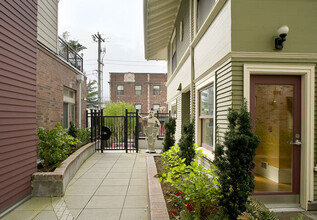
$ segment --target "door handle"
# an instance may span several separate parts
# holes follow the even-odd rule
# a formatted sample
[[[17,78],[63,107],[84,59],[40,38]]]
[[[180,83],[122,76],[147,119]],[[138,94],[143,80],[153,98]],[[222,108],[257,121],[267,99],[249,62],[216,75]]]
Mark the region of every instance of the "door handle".
[[[296,145],[301,145],[302,144],[298,139],[296,140],[294,141],[296,142],[290,141],[286,142],[289,144]]]

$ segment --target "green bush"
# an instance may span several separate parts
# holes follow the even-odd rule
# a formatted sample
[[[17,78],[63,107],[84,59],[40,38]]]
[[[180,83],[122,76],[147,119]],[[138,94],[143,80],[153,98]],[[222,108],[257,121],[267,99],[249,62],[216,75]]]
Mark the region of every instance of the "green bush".
[[[163,142],[163,152],[169,151],[170,147],[174,146],[175,142],[175,136],[176,126],[176,122],[175,118],[169,117],[168,121],[164,123],[165,130],[165,134]]]
[[[214,170],[208,170],[198,163],[198,157],[202,156],[201,150],[194,149],[196,157],[194,161],[188,166],[184,163],[186,159],[179,156],[179,146],[174,146],[168,151],[162,154],[163,167],[166,173],[162,173],[159,182],[163,180],[176,188],[182,194],[171,195],[171,198],[176,201],[182,208],[181,215],[183,219],[200,219],[202,214],[207,212],[210,207],[216,205],[219,196],[218,187],[218,183],[215,172]]]
[[[215,164],[218,169],[217,173],[219,177],[221,197],[219,199],[219,203],[225,212],[230,218],[235,220],[242,213],[246,210],[246,207],[248,198],[252,193],[254,189],[254,177],[252,171],[254,167],[254,158],[259,141],[259,139],[256,135],[252,133],[251,122],[251,118],[249,113],[247,110],[247,104],[243,103],[239,112],[229,109],[228,119],[229,123],[229,130],[225,133],[224,142],[216,144],[215,159]]]
[[[103,110],[103,115],[106,116],[125,116],[126,112],[126,108],[129,112],[135,112],[136,110],[134,106],[132,104],[123,102],[110,102]],[[112,136],[117,140],[121,142],[125,141],[124,140],[124,119],[123,117],[119,117],[115,120],[107,120],[107,118],[105,118],[104,125],[108,127],[109,127],[112,132]],[[135,117],[128,117],[128,136],[130,136],[136,125],[136,122]]]
[[[91,134],[91,132],[89,128],[78,128],[77,131],[77,137],[79,141],[79,145],[82,146],[90,142]]]
[[[73,137],[76,138],[77,138],[77,128],[75,124],[74,124],[71,120],[70,125],[68,129],[68,134]]]
[[[183,131],[179,144],[180,149],[180,153],[179,153],[181,158],[185,158],[185,164],[189,166],[194,159],[196,155],[195,153],[194,138],[194,126],[192,123],[188,123],[188,124],[183,125]]]
[[[278,220],[278,218],[276,214],[272,211],[271,211],[260,201],[253,198],[249,198],[248,202],[246,204],[246,211],[240,216],[246,219],[251,219],[270,220]]]
[[[49,130],[46,130],[40,126],[37,130],[37,134],[40,140],[38,153],[41,160],[43,160],[43,168],[48,171],[54,169],[60,165],[60,162],[66,159],[71,150],[71,146],[77,144],[78,140],[72,136],[68,135],[67,130],[63,129],[60,123],[57,123],[53,129]]]

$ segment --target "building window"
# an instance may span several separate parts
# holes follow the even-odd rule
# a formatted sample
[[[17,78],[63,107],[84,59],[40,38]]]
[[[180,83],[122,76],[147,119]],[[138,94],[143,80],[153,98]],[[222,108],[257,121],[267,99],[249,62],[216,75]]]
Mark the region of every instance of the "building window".
[[[159,111],[160,105],[161,104],[153,104],[153,111],[155,112]]]
[[[200,91],[199,98],[200,98],[199,115],[201,122],[201,126],[202,132],[201,130],[202,137],[201,135],[202,141],[202,146],[208,148],[212,150],[213,145],[214,141],[214,87],[215,86],[211,85],[207,87],[206,87]]]
[[[176,103],[172,105],[171,108],[171,116],[174,118],[178,117],[177,116],[177,107]]]
[[[124,86],[122,85],[118,85],[117,88],[117,95],[124,95]]]
[[[160,86],[153,86],[153,94],[156,95],[160,95]]]
[[[213,7],[218,0],[197,0],[197,24],[198,30],[199,30],[207,18],[211,11]]]
[[[141,95],[142,93],[142,86],[138,85],[136,86],[135,87],[135,95]]]
[[[135,104],[136,111],[137,110],[140,112],[142,112],[142,105],[140,104]]]
[[[176,49],[177,51],[176,46],[177,48],[176,41],[176,30],[175,28],[172,36],[171,45],[171,57],[172,69],[172,73],[173,73],[177,65],[176,54]]]
[[[69,89],[71,88],[64,87],[63,92],[63,126],[64,128],[68,128],[70,123],[71,122],[75,123],[75,90]]]

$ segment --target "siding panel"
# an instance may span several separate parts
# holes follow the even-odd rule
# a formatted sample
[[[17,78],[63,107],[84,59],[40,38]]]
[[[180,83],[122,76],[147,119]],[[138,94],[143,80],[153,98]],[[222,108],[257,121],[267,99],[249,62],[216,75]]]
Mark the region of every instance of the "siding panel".
[[[11,0],[11,1],[0,1],[0,37],[2,40],[0,44],[0,114],[0,212],[26,195],[31,192],[31,174],[36,171],[36,110],[36,68],[37,6],[37,1],[25,1]]]
[[[57,19],[58,13],[57,6],[59,1],[55,0],[48,1],[46,0],[38,0],[38,30],[37,28],[38,34],[38,40],[47,47],[54,52],[57,53],[58,35]]]

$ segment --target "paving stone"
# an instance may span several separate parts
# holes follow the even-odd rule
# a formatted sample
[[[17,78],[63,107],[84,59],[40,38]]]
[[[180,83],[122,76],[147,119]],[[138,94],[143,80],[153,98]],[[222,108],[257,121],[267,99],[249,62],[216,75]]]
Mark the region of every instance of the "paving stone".
[[[124,185],[128,185],[130,180],[131,179],[125,178],[127,179],[112,179],[106,178],[102,183],[101,185],[114,186]]]
[[[86,209],[82,211],[78,218],[80,220],[85,220],[89,219],[94,220],[119,220],[120,218],[121,209]]]
[[[124,203],[124,208],[147,208],[148,204],[148,197],[146,196],[126,196],[125,205]]]
[[[98,208],[103,209],[101,208],[114,209],[119,209],[123,207],[125,196],[99,196],[95,195],[97,196],[93,196],[89,202],[86,207],[87,209],[92,208],[90,209]]]
[[[125,207],[122,211],[121,217],[120,220],[145,220],[149,219],[148,214],[148,213],[147,209],[125,209]]]
[[[126,195],[128,186],[100,186],[97,190],[95,194],[96,195]]]

